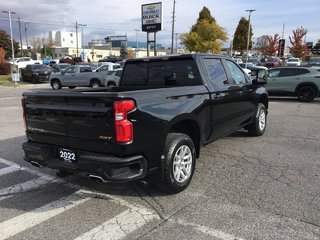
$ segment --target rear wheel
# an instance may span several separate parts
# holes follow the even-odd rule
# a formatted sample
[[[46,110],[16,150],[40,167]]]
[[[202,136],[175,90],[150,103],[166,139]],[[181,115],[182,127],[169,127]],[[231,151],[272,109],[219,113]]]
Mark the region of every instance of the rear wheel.
[[[74,87],[76,86],[70,86],[67,88],[72,89],[76,88]]]
[[[256,113],[254,118],[254,122],[248,126],[246,128],[251,136],[260,136],[264,134],[266,128],[267,118],[267,111],[265,106],[261,103],[260,102],[257,106],[257,108]]]
[[[174,133],[169,133],[166,142],[164,152],[164,157],[160,171],[160,178],[155,179],[155,184],[162,190],[168,193],[177,193],[182,191],[188,186],[191,181],[194,172],[196,161],[196,157],[194,144],[190,137],[186,134]]]
[[[52,88],[55,90],[61,89],[62,88],[61,84],[59,80],[52,80],[51,83]]]
[[[97,88],[101,86],[100,82],[97,80],[93,80],[91,84],[92,89],[93,88]]]
[[[297,92],[298,99],[303,102],[311,102],[317,95],[316,90],[313,86],[309,85],[305,85],[305,86],[300,87]]]

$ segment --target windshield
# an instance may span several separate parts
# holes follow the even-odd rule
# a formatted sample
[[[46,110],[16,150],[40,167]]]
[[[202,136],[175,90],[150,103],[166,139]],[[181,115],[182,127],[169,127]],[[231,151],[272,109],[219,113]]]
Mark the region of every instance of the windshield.
[[[289,61],[287,62],[298,62],[300,60],[296,58],[292,58],[287,60]]]
[[[47,70],[49,68],[47,66],[38,64],[34,64],[36,65],[32,65],[32,69],[34,70],[38,70],[43,69]]]
[[[275,62],[280,61],[276,58],[268,58],[267,62]]]
[[[312,57],[310,60],[310,62],[319,62],[320,64],[320,57]]]

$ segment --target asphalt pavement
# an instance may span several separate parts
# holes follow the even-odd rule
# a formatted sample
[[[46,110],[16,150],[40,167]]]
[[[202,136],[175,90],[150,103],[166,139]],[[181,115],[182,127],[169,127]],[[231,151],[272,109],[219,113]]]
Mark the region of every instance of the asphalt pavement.
[[[198,160],[194,177],[189,187],[181,193],[173,195],[162,194],[152,183],[140,182],[124,184],[104,184],[76,176],[57,178],[54,170],[34,167],[24,162],[21,144],[26,141],[20,103],[22,91],[45,88],[51,91],[48,84],[40,84],[11,87],[0,87],[0,239],[64,239],[142,239],[199,239],[244,240],[277,239],[316,240],[320,239],[320,120],[320,98],[311,103],[302,103],[293,98],[271,98],[266,132],[263,136],[254,138],[248,136],[245,131],[239,131],[204,147]]]

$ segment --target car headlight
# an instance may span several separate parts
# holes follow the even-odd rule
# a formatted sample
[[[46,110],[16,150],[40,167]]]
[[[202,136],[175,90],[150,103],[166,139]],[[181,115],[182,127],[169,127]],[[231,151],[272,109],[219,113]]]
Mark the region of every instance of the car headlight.
[[[34,72],[33,75],[38,76],[39,74],[40,73]]]

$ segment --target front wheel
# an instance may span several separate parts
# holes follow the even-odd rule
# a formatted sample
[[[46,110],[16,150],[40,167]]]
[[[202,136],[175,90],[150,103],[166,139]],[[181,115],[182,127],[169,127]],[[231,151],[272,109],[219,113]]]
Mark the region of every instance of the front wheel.
[[[177,193],[183,191],[188,186],[191,181],[194,172],[196,161],[196,157],[194,144],[191,138],[187,135],[179,133],[169,133],[166,142],[164,152],[164,158],[162,161],[162,165],[160,169],[160,178],[156,179],[155,184],[162,190],[168,193]]]
[[[298,99],[303,102],[311,102],[316,96],[317,95],[316,90],[313,86],[307,85],[300,87],[297,92]]]
[[[267,118],[267,111],[265,105],[263,105],[262,103],[258,103],[256,113],[254,117],[254,122],[248,126],[246,128],[251,136],[260,136],[264,134],[266,128]]]
[[[61,89],[62,88],[61,84],[59,80],[52,80],[51,83],[52,88],[55,90]]]

